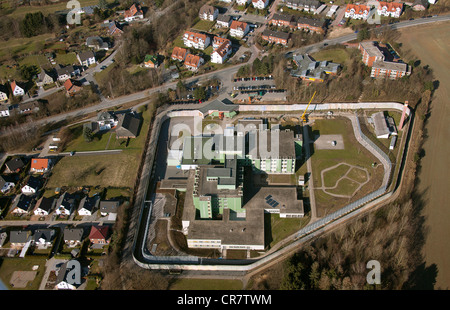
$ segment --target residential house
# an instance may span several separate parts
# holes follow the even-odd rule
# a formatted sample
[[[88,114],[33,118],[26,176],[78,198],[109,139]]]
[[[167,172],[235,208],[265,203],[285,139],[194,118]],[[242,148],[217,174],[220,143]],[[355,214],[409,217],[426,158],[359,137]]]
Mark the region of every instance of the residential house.
[[[117,37],[122,35],[123,31],[121,27],[116,21],[112,21],[112,22],[106,24],[108,28],[108,32],[107,30],[108,35],[113,36],[117,36]]]
[[[81,216],[89,216],[93,214],[98,208],[99,203],[100,201],[98,196],[90,197],[86,196],[81,199],[79,206],[78,213]]]
[[[306,30],[318,33],[324,33],[325,29],[325,20],[314,19],[303,17],[298,17],[296,21],[297,25],[297,29],[302,30]]]
[[[81,82],[74,80],[70,79],[68,79],[64,82],[64,86],[66,90],[66,95],[69,96],[73,96],[78,92],[80,92],[83,88]]]
[[[81,228],[65,228],[63,234],[64,242],[70,247],[80,246],[83,238],[84,230]]]
[[[254,8],[262,10],[263,9],[267,8],[268,4],[269,4],[269,0],[252,0],[252,4]]]
[[[84,51],[82,52],[77,54],[77,58],[81,66],[89,67],[90,66],[96,63],[95,53],[92,51]]]
[[[75,205],[75,197],[70,194],[66,192],[60,196],[57,201],[56,206],[55,214],[62,216],[69,216],[72,212]]]
[[[8,91],[6,87],[4,85],[0,84],[0,102],[3,102],[8,100]]]
[[[379,1],[378,4],[377,11],[378,15],[383,16],[397,18],[399,18],[402,13],[403,9],[403,3],[399,2],[389,2]]]
[[[100,130],[109,130],[112,128],[116,127],[118,123],[118,119],[117,117],[113,111],[102,111],[104,112],[99,112],[97,115],[97,122]]]
[[[373,41],[367,41],[363,42],[360,42],[358,47],[362,54],[362,60],[364,64],[370,67],[372,67],[374,62],[378,61],[382,61],[386,58],[385,57],[381,50],[377,47]]]
[[[190,47],[191,47],[202,50],[206,49],[210,44],[210,38],[208,35],[200,33],[190,31],[186,31],[183,36],[183,41],[185,46]]]
[[[26,195],[32,195],[36,193],[37,191],[41,186],[41,181],[39,178],[32,176],[30,176],[26,183],[21,189],[22,193]]]
[[[56,205],[56,199],[54,198],[41,197],[37,202],[34,211],[33,210],[34,215],[43,216],[48,216],[54,209]]]
[[[129,9],[125,11],[124,16],[125,21],[130,22],[132,22],[139,19],[143,19],[144,18],[144,14],[140,5],[135,3]]]
[[[118,117],[118,124],[116,130],[116,138],[119,139],[135,138],[138,136],[141,120],[133,113],[123,113],[125,114],[120,114]]]
[[[11,247],[15,248],[19,248],[25,246],[25,245],[31,238],[31,231],[27,230],[15,230],[10,232],[10,241]]]
[[[10,115],[10,107],[7,105],[1,105],[0,103],[0,117],[9,117]]]
[[[62,67],[59,63],[55,69],[58,81],[63,82],[70,78],[80,75],[80,69],[74,66],[70,66]]]
[[[277,31],[273,31],[268,29],[265,29],[262,34],[261,38],[266,41],[270,43],[280,44],[286,46],[287,46],[289,38],[289,33]]]
[[[120,202],[116,200],[108,200],[104,201],[100,201],[99,209],[102,216],[107,216],[111,214],[116,214],[120,204]]]
[[[95,50],[107,50],[109,49],[109,45],[107,41],[106,43],[101,37],[97,36],[91,36],[86,39],[86,43],[87,47],[92,48]]]
[[[217,17],[216,24],[216,28],[229,28],[231,24],[232,17],[229,15],[219,14]]]
[[[51,161],[50,159],[42,158],[32,158],[31,161],[30,172],[35,173],[44,173],[48,171],[49,171],[51,165]]]
[[[238,38],[242,38],[249,32],[250,28],[248,24],[247,23],[234,20],[233,20],[230,26],[230,36]]]
[[[160,64],[160,62],[157,55],[146,55],[144,61],[144,66],[148,68],[157,68]]]
[[[33,197],[22,194],[18,194],[20,195],[16,196],[11,207],[11,214],[16,215],[23,215],[30,214],[28,213],[32,210],[33,202]]]
[[[188,54],[186,58],[184,63],[187,69],[191,71],[197,71],[200,66],[204,63],[204,59],[198,55]]]
[[[312,12],[316,11],[320,6],[321,4],[319,1],[315,0],[285,0],[285,5],[289,8],[297,10],[303,10],[307,12],[311,11]]]
[[[294,28],[297,26],[295,21],[295,17],[293,15],[289,15],[285,14],[274,13],[270,21],[268,22],[272,25],[274,25],[280,27],[287,27]]]
[[[171,57],[172,60],[184,61],[188,53],[187,49],[186,49],[179,47],[174,47]]]
[[[370,11],[371,10],[369,6],[365,5],[347,4],[344,15],[345,18],[357,19],[361,19],[365,20],[368,18]]]
[[[12,81],[10,84],[12,92],[14,96],[21,96],[25,95],[25,90],[21,87],[18,85],[16,81]]]
[[[11,189],[14,188],[15,184],[14,180],[11,177],[7,176],[0,176],[0,190],[3,194],[7,192]]]
[[[5,165],[6,168],[4,172],[7,173],[18,173],[25,165],[25,164],[20,157],[16,157],[6,162]]]
[[[218,37],[214,37],[213,44],[214,49],[212,54],[211,55],[211,62],[213,63],[217,63],[221,64],[225,62],[228,57],[232,52],[232,46],[231,41],[225,38]]]
[[[94,244],[104,245],[109,243],[109,227],[107,226],[91,226],[91,230],[89,236],[89,240]]]
[[[38,77],[36,83],[37,86],[40,87],[54,83],[54,80],[52,76],[43,69],[41,67],[41,71],[38,75]]]
[[[412,9],[415,11],[423,11],[427,9],[429,5],[429,2],[426,0],[415,0],[412,5]]]
[[[212,21],[216,20],[217,17],[219,12],[218,9],[210,5],[206,4],[202,6],[199,11],[199,18],[203,20],[207,20]]]
[[[32,236],[32,244],[38,247],[42,248],[46,248],[51,246],[56,233],[55,234],[55,230],[51,229],[39,229],[34,232],[33,238]]]

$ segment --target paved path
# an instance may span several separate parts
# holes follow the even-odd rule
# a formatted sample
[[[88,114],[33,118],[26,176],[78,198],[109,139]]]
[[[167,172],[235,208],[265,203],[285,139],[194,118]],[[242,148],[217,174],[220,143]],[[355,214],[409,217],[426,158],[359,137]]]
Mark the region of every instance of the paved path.
[[[322,186],[320,187],[316,187],[316,189],[321,189],[326,193],[329,195],[340,198],[352,198],[359,190],[364,185],[369,182],[370,178],[369,179],[369,174],[366,168],[357,167],[357,166],[346,163],[340,163],[338,164],[333,166],[322,170],[321,173],[321,178]],[[330,187],[325,187],[324,173],[328,171],[332,170],[340,166],[345,165],[349,167],[345,174],[340,177],[336,182],[334,186]],[[355,182],[359,184],[359,185],[354,191],[351,195],[336,194],[334,193],[328,192],[327,190],[338,188],[339,182],[344,179],[348,179]],[[362,182],[362,183],[349,177],[348,176],[348,175],[352,169],[359,169],[365,171],[366,175],[366,181]]]

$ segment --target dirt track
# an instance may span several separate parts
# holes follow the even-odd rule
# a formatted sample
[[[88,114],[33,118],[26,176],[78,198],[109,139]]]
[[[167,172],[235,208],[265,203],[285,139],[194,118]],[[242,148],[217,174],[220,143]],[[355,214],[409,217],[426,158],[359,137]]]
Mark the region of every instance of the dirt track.
[[[450,170],[450,127],[448,123],[450,116],[450,31],[450,22],[436,24],[417,27],[403,31],[400,41],[420,59],[422,65],[429,65],[433,70],[436,78],[440,83],[431,104],[431,115],[427,124],[428,138],[424,145],[425,155],[422,160],[422,168],[419,174],[420,182],[418,188],[425,203],[423,214],[426,219],[425,225],[428,231],[423,251],[427,267],[433,264],[437,264],[437,273],[435,289],[450,289],[450,222],[450,204],[448,200],[448,192],[450,185],[448,174]]]

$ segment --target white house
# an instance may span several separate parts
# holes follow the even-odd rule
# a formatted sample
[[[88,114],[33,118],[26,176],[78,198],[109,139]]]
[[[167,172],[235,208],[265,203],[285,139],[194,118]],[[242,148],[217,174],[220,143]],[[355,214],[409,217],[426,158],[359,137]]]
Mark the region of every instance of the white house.
[[[81,66],[85,66],[88,67],[91,65],[96,63],[96,60],[94,52],[90,51],[85,51],[78,54],[77,53],[77,58]]]
[[[144,15],[140,5],[138,4],[133,4],[130,8],[130,9],[125,11],[124,16],[125,21],[130,22],[140,19],[144,19]]]
[[[357,19],[361,19],[365,20],[368,18],[370,11],[370,7],[365,5],[364,5],[347,4],[344,14],[345,18]]]
[[[6,105],[0,105],[0,117],[8,117],[10,116],[9,107]]]
[[[12,188],[14,188],[15,184],[12,179],[6,178],[5,178],[2,176],[0,176],[0,190],[2,193],[6,193],[8,191]]]
[[[228,57],[232,52],[232,45],[230,40],[221,38],[219,37],[215,37],[214,40],[213,44],[214,50],[212,54],[211,55],[211,62],[221,64],[225,62]]]
[[[103,112],[99,112],[97,116],[97,121],[100,130],[108,130],[118,125],[118,119],[114,113],[115,112],[109,111],[105,111]]]
[[[42,216],[46,216],[50,214],[53,210],[56,204],[56,199],[52,198],[41,197],[43,198],[39,199],[33,212],[36,215]]]
[[[216,28],[222,28],[220,27],[226,28],[230,27],[232,17],[229,15],[219,14],[216,21]]]
[[[10,85],[14,96],[23,96],[25,93],[24,89],[17,85],[18,84],[14,81],[12,81]]]
[[[56,206],[55,214],[65,216],[69,216],[72,212],[75,202],[75,198],[70,195],[67,193],[63,193],[58,199]]]
[[[13,203],[11,213],[15,215],[24,215],[29,213],[33,202],[33,198],[31,196],[27,196],[22,194],[20,194],[14,199]]]
[[[34,232],[33,240],[32,238],[32,244],[41,248],[46,248],[52,245],[52,242],[55,235],[55,231],[52,229],[39,229]]]
[[[30,195],[35,194],[40,187],[40,181],[38,178],[31,176],[30,177],[27,182],[21,189],[22,193],[28,195]]]
[[[247,23],[234,20],[233,20],[230,26],[230,36],[238,38],[242,38],[249,32],[250,28],[248,24]]]
[[[204,59],[198,55],[188,54],[185,60],[184,64],[188,70],[189,69],[191,71],[197,71],[199,67],[203,64],[204,64]]]
[[[183,36],[183,41],[185,46],[190,47],[194,47],[192,48],[203,50],[209,46],[210,44],[210,38],[208,35],[189,31],[186,31]]]
[[[76,279],[69,279],[70,275],[69,272],[72,269],[68,269],[68,264],[70,261],[63,264],[58,272],[56,281],[55,285],[55,289],[60,290],[76,290],[78,285],[81,283],[76,284],[74,280]]]
[[[214,21],[217,17],[219,13],[218,9],[210,5],[206,4],[202,6],[199,11],[199,18],[203,20],[205,20]]]
[[[81,200],[79,205],[78,214],[81,216],[89,216],[93,214],[98,208],[99,201],[100,201],[98,196],[90,197],[86,196]]]
[[[269,0],[252,0],[252,3],[253,7],[258,8],[256,9],[261,9],[261,10],[266,8],[268,6],[269,2]]]
[[[8,100],[8,96],[6,87],[4,87],[4,86],[0,84],[0,102],[6,101]]]
[[[378,15],[383,16],[397,18],[399,18],[402,12],[403,8],[403,3],[395,2],[385,2],[379,1],[378,4],[377,11]]]

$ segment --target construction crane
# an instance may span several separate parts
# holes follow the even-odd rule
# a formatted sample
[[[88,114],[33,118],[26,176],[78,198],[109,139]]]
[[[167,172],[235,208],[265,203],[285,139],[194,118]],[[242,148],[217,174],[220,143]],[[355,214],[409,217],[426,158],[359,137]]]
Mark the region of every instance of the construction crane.
[[[312,101],[315,95],[316,91],[315,91],[308,104],[306,108],[301,117],[302,122],[307,122],[306,115],[306,111],[307,113],[308,108]]]

